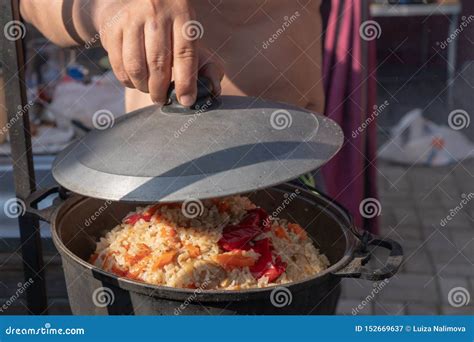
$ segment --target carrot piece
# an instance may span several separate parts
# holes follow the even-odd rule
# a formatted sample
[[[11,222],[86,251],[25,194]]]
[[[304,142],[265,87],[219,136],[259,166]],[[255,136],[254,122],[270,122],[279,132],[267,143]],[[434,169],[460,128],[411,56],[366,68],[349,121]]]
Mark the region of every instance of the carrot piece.
[[[111,269],[111,272],[115,274],[120,277],[125,277],[128,273],[128,271],[124,270],[123,270],[114,264]]]
[[[298,224],[294,223],[288,223],[288,228],[294,233],[301,239],[305,239],[307,238],[307,234],[305,230]]]
[[[230,207],[228,203],[222,200],[218,199],[213,199],[212,201],[213,203],[217,208],[219,212],[220,213],[224,213],[229,211],[230,209]]]
[[[89,263],[92,264],[94,264],[97,259],[99,255],[97,253],[93,253],[90,257],[89,259]]]
[[[289,240],[289,238],[287,234],[285,229],[283,227],[279,226],[278,225],[275,229],[275,234],[278,238],[283,239]]]
[[[243,255],[241,251],[237,252],[234,252],[218,254],[216,257],[216,261],[222,266],[227,269],[242,268],[240,267],[253,266],[256,261],[253,257]]]
[[[201,254],[201,252],[199,246],[194,246],[196,245],[187,244],[189,245],[185,245],[185,247],[187,250],[189,254],[192,258],[195,258]]]
[[[133,256],[127,254],[125,257],[130,264],[135,264],[137,263],[146,257],[151,254],[152,250],[151,249],[148,245],[141,243],[137,245],[139,249],[137,253]]]
[[[156,269],[162,268],[167,265],[173,262],[177,252],[176,250],[172,250],[162,254],[160,257],[158,257],[152,268],[154,270],[158,270]]]

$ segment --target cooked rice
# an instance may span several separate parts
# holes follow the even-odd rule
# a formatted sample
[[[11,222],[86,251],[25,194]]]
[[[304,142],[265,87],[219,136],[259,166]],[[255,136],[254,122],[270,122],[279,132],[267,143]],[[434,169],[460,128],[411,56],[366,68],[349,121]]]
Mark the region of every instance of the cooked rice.
[[[189,218],[184,215],[181,204],[164,204],[139,208],[127,215],[123,222],[107,233],[97,244],[95,253],[90,257],[90,262],[96,266],[120,276],[152,284],[183,288],[225,289],[230,290],[262,287],[298,281],[312,276],[324,270],[330,265],[325,255],[320,254],[304,231],[296,224],[281,219],[270,217],[271,229],[260,234],[255,239],[269,238],[273,246],[272,258],[279,256],[286,265],[286,270],[272,282],[264,275],[258,279],[253,275],[248,266],[238,267],[227,267],[218,255],[224,254],[218,243],[224,227],[230,224],[238,224],[248,211],[257,207],[245,196],[232,196],[217,200],[206,200],[202,202],[201,215],[195,218]],[[132,215],[141,215],[152,208],[156,210],[149,222],[140,217],[137,222],[125,223]],[[260,255],[250,248],[245,251],[238,251],[245,260],[257,261]]]

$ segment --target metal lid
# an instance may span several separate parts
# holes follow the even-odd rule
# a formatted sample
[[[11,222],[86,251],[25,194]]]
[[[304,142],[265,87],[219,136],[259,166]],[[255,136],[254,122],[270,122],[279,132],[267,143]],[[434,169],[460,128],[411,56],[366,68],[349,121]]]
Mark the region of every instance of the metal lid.
[[[267,101],[251,97],[222,96],[218,99],[200,97],[200,104],[190,108],[181,107],[174,101],[165,107],[151,106],[130,113],[116,120],[113,126],[104,130],[96,129],[72,144],[59,154],[53,165],[53,176],[60,185],[76,193],[90,197],[114,200],[142,202],[165,202],[182,201],[192,198],[211,198],[252,191],[285,182],[320,167],[340,149],[343,141],[343,134],[339,126],[330,119],[290,105]]]

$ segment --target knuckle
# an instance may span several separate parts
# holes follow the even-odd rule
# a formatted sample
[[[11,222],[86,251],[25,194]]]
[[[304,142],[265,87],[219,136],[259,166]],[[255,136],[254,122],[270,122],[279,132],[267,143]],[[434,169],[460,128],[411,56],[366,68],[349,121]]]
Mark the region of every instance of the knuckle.
[[[147,71],[145,66],[141,63],[136,61],[130,61],[125,64],[125,69],[130,77],[137,78],[141,78],[145,76]]]
[[[149,67],[151,71],[166,71],[166,69],[171,67],[171,57],[170,53],[157,53],[151,55],[149,61]]]
[[[120,82],[124,84],[128,84],[130,81],[127,73],[123,70],[115,70],[114,73],[119,82]]]
[[[197,57],[197,53],[195,48],[191,46],[187,46],[179,48],[175,51],[175,58],[182,59],[196,59]]]

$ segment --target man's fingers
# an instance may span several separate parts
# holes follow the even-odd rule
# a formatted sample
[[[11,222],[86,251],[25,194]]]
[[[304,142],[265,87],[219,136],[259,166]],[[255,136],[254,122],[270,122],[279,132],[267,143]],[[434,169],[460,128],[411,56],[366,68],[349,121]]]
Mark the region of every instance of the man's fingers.
[[[171,79],[172,50],[171,37],[171,25],[161,25],[155,21],[153,22],[149,22],[145,27],[145,35],[146,57],[147,61],[149,78],[148,83],[148,89],[153,102],[163,104],[167,101],[167,92]]]
[[[134,87],[123,65],[122,50],[123,32],[120,30],[115,30],[107,33],[107,35],[103,44],[108,54],[109,61],[113,71],[117,79],[123,84],[127,87]]]
[[[186,34],[186,29],[193,22],[179,19],[174,22],[173,27],[173,73],[178,101],[185,106],[191,106],[196,101],[197,85],[198,61],[197,39],[193,36]]]
[[[137,25],[132,25],[124,31],[123,40],[123,46],[122,50],[124,67],[129,77],[135,88],[143,92],[148,92],[148,70],[146,60],[144,38],[144,30],[143,26]]]

